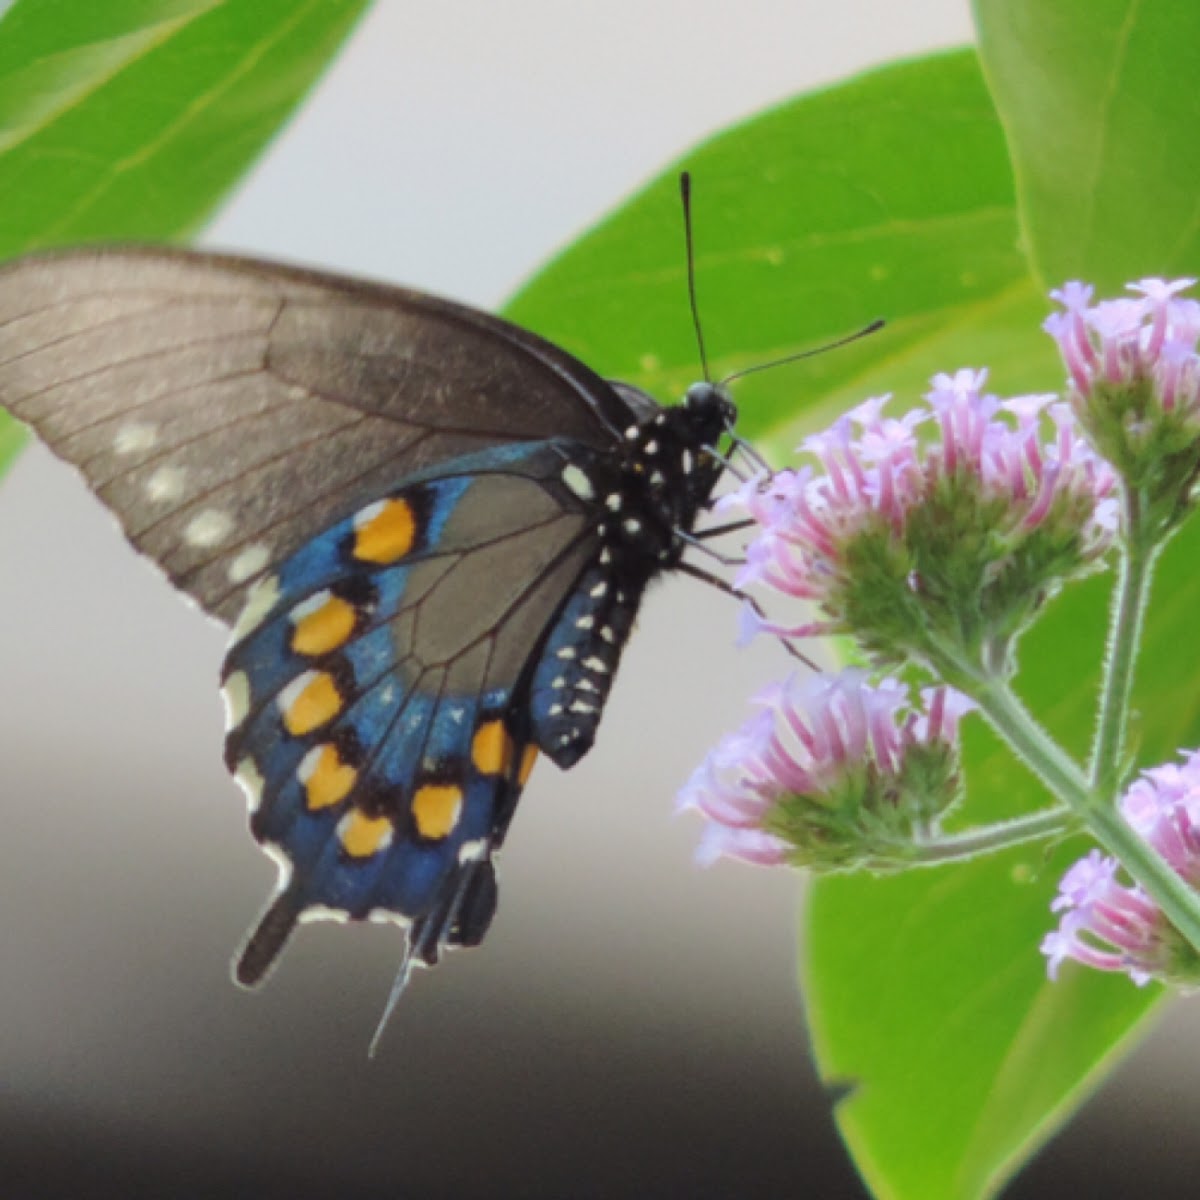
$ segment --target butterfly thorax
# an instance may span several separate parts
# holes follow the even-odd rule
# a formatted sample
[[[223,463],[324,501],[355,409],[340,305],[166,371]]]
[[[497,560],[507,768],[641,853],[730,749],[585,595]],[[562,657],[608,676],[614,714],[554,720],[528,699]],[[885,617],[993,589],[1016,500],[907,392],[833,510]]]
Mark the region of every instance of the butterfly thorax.
[[[653,408],[643,419],[632,421],[624,431],[620,456],[604,455],[578,464],[574,478],[581,494],[599,503],[599,534],[630,571],[644,570],[647,577],[677,564],[685,545],[679,534],[691,532],[698,514],[707,507],[723,464],[712,452],[737,415],[729,395],[716,384],[698,383],[689,389],[682,404],[664,409],[645,398]]]

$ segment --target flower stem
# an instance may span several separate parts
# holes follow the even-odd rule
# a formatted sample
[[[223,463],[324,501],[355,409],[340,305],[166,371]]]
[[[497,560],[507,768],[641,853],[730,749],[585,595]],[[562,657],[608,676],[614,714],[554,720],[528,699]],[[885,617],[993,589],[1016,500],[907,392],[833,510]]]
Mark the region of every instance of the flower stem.
[[[964,682],[960,671],[959,689],[967,692],[1016,753],[1078,817],[1105,850],[1117,858],[1194,948],[1200,953],[1200,896],[1126,822],[1108,795],[1093,791],[1077,766],[1023,707],[1014,694],[1000,680],[983,678],[975,672]]]
[[[974,858],[984,854],[999,851],[1021,843],[1077,832],[1080,825],[1079,818],[1067,805],[1060,805],[1038,812],[937,838],[913,847],[908,861],[913,865],[935,865]]]
[[[980,710],[1022,760],[1047,786],[1052,793],[1082,816],[1091,803],[1092,797],[1088,782],[1077,764],[1034,719],[1011,690],[997,677],[954,660],[945,662],[943,670],[949,682],[976,702]]]
[[[1143,528],[1141,496],[1128,490],[1124,499],[1127,551],[1122,557],[1113,605],[1099,719],[1092,750],[1089,776],[1092,790],[1113,803],[1120,781],[1133,679],[1154,562],[1159,548],[1148,539]]]

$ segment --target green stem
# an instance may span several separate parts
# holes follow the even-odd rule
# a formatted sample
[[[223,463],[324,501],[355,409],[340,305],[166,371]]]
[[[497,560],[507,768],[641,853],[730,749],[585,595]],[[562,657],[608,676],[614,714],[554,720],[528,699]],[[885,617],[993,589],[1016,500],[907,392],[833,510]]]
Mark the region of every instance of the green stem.
[[[1133,679],[1153,568],[1159,547],[1150,543],[1143,532],[1141,497],[1137,493],[1127,492],[1124,500],[1127,549],[1121,560],[1111,619],[1099,718],[1092,750],[1089,775],[1092,791],[1112,801],[1122,768]]]
[[[1046,785],[1051,792],[1081,816],[1091,802],[1091,792],[1087,780],[1076,763],[1033,718],[1007,686],[999,679],[955,660],[947,662],[943,672],[949,682],[976,702],[983,714],[1002,735],[1021,759]]]
[[[1059,799],[1067,803],[1104,849],[1117,858],[1192,946],[1200,953],[1200,896],[1128,824],[1106,794],[1093,792],[1078,767],[1035,721],[1003,683],[974,674],[967,680],[956,685],[973,697],[985,715],[1023,761],[1036,773]]]
[[[987,853],[999,851],[1014,845],[1078,831],[1079,819],[1069,807],[1060,805],[1042,811],[968,830],[958,834],[946,835],[912,847],[907,861],[913,865],[935,865],[974,858]]]

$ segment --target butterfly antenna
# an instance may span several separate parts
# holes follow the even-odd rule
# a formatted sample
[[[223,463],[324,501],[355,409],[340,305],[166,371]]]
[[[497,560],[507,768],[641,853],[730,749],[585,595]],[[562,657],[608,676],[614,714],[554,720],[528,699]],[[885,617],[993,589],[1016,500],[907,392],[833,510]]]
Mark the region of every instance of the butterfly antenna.
[[[866,326],[846,336],[823,345],[763,363],[759,363],[728,375],[719,382],[718,386],[724,387],[733,381],[760,372],[824,353],[845,346],[874,333],[883,328],[886,322],[881,318],[873,321]]]
[[[680,197],[683,215],[685,239],[688,297],[704,380],[711,383],[711,378],[696,295],[694,243],[691,204],[691,177],[689,172],[683,171],[680,176]]]
[[[381,1015],[368,1048],[368,1059],[374,1059],[378,1051],[385,1030],[410,980],[414,960],[410,941],[406,940],[403,956]]]

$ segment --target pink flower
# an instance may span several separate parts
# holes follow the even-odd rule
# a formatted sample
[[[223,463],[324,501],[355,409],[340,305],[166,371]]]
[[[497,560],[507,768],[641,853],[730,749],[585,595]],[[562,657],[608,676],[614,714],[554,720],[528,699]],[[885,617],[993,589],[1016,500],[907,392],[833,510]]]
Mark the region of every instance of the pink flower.
[[[1051,911],[1062,913],[1059,926],[1044,938],[1041,948],[1048,960],[1048,975],[1054,980],[1063,961],[1070,958],[1102,971],[1125,971],[1139,987],[1154,978],[1193,987],[1200,979],[1200,959],[1149,896],[1136,884],[1122,882],[1118,861],[1094,849],[1065,873]],[[1200,886],[1200,752],[1186,752],[1183,764],[1168,764],[1147,770],[1130,786],[1120,804],[1128,824],[1184,879],[1194,887]]]
[[[718,743],[679,794],[678,808],[698,810],[707,820],[697,857],[705,864],[724,855],[763,865],[790,863],[834,868],[871,860],[880,850],[908,840],[914,830],[925,832],[956,796],[958,722],[969,706],[963,697],[942,687],[923,693],[924,708],[913,707],[906,688],[891,678],[871,687],[863,671],[849,669],[837,675],[808,677],[770,686],[753,701],[759,710],[744,726]],[[910,771],[929,789],[929,795],[909,786]],[[923,753],[920,772],[910,770]],[[929,753],[938,761],[931,771]]]
[[[1190,279],[1171,281],[1149,278],[1127,286],[1138,297],[1107,300],[1091,306],[1093,288],[1074,281],[1050,294],[1065,310],[1046,319],[1043,327],[1057,341],[1076,391],[1086,396],[1100,384],[1129,384],[1145,378],[1155,382],[1165,394],[1166,377],[1172,374],[1170,363],[1185,358],[1195,361],[1196,344],[1200,329],[1200,307],[1195,300],[1175,298],[1197,281]],[[1170,406],[1183,405],[1193,411],[1198,403],[1194,368],[1190,372],[1189,387],[1170,401]]]
[[[767,622],[761,629],[798,636],[836,631],[856,634],[867,646],[895,659],[920,647],[937,620],[957,626],[964,611],[980,642],[997,633],[1005,638],[1064,575],[1086,571],[1107,551],[1117,530],[1113,472],[1078,434],[1069,409],[1049,396],[1018,397],[1003,402],[984,391],[985,371],[962,370],[935,376],[925,404],[897,418],[886,417],[887,397],[872,398],[802,444],[816,464],[751,480],[722,502],[722,507],[742,507],[760,527],[736,581],[739,588],[756,584],[818,604],[821,618],[795,627]]]
[[[1135,296],[1091,303],[1092,289],[1074,282],[1051,294],[1065,309],[1049,317],[1043,325],[1058,343],[1068,374],[1067,400],[1092,444],[1116,469],[1130,493],[1138,496],[1139,537],[1163,540],[1194,506],[1193,490],[1200,459],[1200,303],[1177,294],[1195,283],[1190,278],[1172,281],[1150,278],[1128,286]]]

